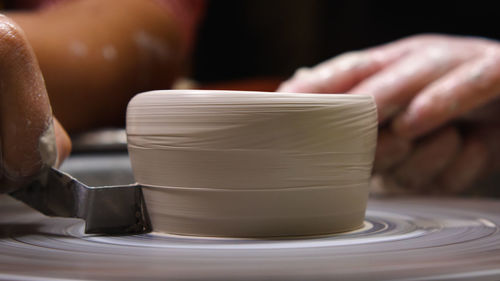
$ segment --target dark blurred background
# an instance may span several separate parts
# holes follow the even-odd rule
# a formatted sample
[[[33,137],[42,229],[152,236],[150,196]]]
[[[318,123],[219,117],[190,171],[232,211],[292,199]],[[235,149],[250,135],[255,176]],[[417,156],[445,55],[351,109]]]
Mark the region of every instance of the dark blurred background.
[[[249,1],[212,0],[208,2],[205,18],[200,26],[198,40],[195,50],[193,64],[194,79],[203,83],[207,83],[257,77],[270,77],[285,78],[291,75],[296,68],[303,66],[311,66],[343,52],[360,49],[392,41],[407,36],[422,33],[441,33],[461,35],[469,35],[500,39],[500,1],[369,1],[353,0],[349,1],[303,0],[290,1],[280,0],[267,1],[263,0]]]

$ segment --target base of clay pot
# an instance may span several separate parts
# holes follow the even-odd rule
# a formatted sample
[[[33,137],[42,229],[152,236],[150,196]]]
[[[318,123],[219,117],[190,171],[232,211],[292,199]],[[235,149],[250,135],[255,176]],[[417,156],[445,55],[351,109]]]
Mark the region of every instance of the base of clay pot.
[[[367,195],[366,186],[353,186],[346,188],[337,188],[327,187],[273,190],[224,190],[181,188],[144,187],[143,191],[154,231],[185,235],[229,237],[264,237],[320,235],[355,230],[363,225]]]

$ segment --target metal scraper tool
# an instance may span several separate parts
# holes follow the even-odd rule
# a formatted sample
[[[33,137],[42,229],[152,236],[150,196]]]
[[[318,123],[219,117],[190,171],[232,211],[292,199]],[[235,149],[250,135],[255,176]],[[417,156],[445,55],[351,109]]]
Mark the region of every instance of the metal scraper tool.
[[[89,187],[69,175],[54,168],[49,168],[33,183],[19,190],[13,191],[10,195],[44,214],[49,216],[70,217],[85,219],[85,233],[116,234],[130,234],[143,233],[151,231],[151,225],[140,185]]]

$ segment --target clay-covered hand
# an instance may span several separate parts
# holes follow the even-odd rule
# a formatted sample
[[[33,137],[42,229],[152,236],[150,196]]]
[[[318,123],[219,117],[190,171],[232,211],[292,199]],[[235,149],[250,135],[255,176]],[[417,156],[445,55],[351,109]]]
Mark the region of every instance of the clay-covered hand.
[[[0,15],[0,151],[0,192],[9,192],[27,183],[37,176],[44,167],[55,165],[68,155],[70,148],[70,140],[58,122],[53,117],[42,74],[34,54],[21,28],[9,18]]]
[[[500,121],[495,101],[500,95],[500,42],[480,38],[437,35],[418,35],[374,48],[341,55],[312,68],[299,70],[292,78],[281,85],[279,91],[368,94],[373,95],[378,107],[379,119],[381,126],[375,169],[406,187],[425,189],[440,187],[450,191],[461,191],[491,167],[490,162],[500,145],[493,143],[488,136],[497,137],[495,124]]]

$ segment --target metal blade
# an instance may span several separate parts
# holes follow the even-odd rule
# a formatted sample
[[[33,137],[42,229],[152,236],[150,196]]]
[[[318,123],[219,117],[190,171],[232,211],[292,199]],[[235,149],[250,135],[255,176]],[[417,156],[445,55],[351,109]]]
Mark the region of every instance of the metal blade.
[[[85,233],[122,234],[143,233],[151,231],[151,226],[143,196],[141,186],[137,185],[94,187],[89,187],[78,181],[69,175],[50,167],[40,178],[28,186],[11,193],[10,195],[48,216],[72,217],[84,219],[86,223]]]

